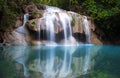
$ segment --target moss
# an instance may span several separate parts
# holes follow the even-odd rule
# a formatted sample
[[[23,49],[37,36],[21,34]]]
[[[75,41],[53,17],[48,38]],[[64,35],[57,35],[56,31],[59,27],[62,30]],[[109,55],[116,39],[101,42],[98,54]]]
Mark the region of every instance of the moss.
[[[32,26],[32,28],[34,28],[36,23],[35,22],[34,20],[31,24]]]
[[[76,22],[76,20],[75,16],[72,16],[72,26],[75,26]]]

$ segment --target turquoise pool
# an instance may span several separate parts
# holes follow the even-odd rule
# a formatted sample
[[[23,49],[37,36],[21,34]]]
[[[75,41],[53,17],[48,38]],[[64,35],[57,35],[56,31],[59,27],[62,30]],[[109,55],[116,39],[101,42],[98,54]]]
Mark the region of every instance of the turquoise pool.
[[[76,46],[64,46],[60,45],[52,46],[3,46],[0,47],[0,56],[1,54],[0,61],[0,77],[3,78],[120,78],[120,46],[107,45],[103,45],[85,44],[80,44]]]

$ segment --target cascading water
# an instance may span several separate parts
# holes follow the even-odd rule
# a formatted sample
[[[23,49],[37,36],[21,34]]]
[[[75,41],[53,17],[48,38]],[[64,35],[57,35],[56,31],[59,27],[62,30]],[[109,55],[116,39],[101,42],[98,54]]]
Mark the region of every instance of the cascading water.
[[[22,33],[22,36],[18,38],[19,40],[19,42],[20,40],[22,44],[23,43],[27,45],[27,43],[25,43],[25,32],[24,34],[25,30],[25,27],[26,23],[28,20],[28,18],[29,14],[24,14],[24,16],[23,25],[14,30],[13,32]]]
[[[29,13],[28,15],[28,13],[24,15],[24,18],[23,27],[25,27],[26,23],[28,20]]]
[[[67,45],[67,39],[68,35],[70,38],[72,35],[72,29],[71,25],[72,19],[67,13],[66,11],[60,9],[55,7],[51,7],[47,6],[46,9],[47,12],[44,13],[44,17],[48,20],[46,20],[46,24],[48,27],[46,28],[51,28],[51,31],[54,33],[55,32],[54,27],[54,23],[56,22],[61,25],[62,25],[64,33],[64,44]],[[58,13],[58,16],[55,14]],[[52,39],[54,37],[53,35]]]
[[[50,34],[50,41],[53,41],[54,43],[55,39],[55,35],[54,22],[56,19],[55,13],[44,13],[44,17],[46,20],[46,30],[51,30],[49,31],[51,32],[49,33],[49,32],[45,31],[47,32],[47,36],[49,36],[49,34]]]
[[[62,23],[63,28],[64,32],[64,43],[66,46],[67,42],[67,27],[66,29],[67,25],[66,27],[66,21],[65,17],[62,18],[63,15],[64,17],[64,13],[60,13],[62,14],[59,14],[61,23]]]
[[[38,44],[38,48],[40,49],[40,45],[39,47],[40,43],[40,28],[42,21],[41,23],[41,19],[42,18],[38,19],[37,28],[38,26],[38,40],[39,40]],[[40,63],[41,61],[40,62],[41,54],[40,56],[40,51],[39,49],[38,52],[38,62],[37,67],[39,72],[42,72],[39,70],[41,70],[40,66],[41,67]]]
[[[38,30],[38,38],[40,44],[40,35],[41,37],[40,33],[40,29],[42,22],[41,23],[41,18],[39,19],[38,20],[37,26]]]
[[[56,9],[52,9],[48,8],[47,9],[48,12],[44,13],[44,17],[46,20],[46,24],[47,30],[50,30],[50,41],[56,42],[55,41],[55,29],[54,22],[59,19],[57,17],[55,14],[56,11],[58,11],[58,9],[54,10]],[[47,55],[46,59],[47,57],[46,64],[46,70],[44,76],[44,78],[49,78],[47,77],[51,78],[55,78],[55,74],[56,74],[54,67],[55,62],[54,64],[55,60],[55,54],[54,49],[50,49],[49,52],[50,50],[50,54],[47,54]],[[49,33],[47,33],[48,35],[49,37]]]
[[[63,27],[64,33],[64,44],[65,46],[69,44],[67,41],[68,32],[67,34],[68,31],[67,30],[68,28],[70,33],[69,36],[70,38],[72,35],[71,21],[69,16],[65,13],[59,13],[60,19],[61,22]],[[67,51],[68,52],[65,48],[64,50],[64,54],[65,52],[64,57],[62,67],[60,71],[60,76],[64,76],[64,77],[68,75],[70,70],[72,58],[72,56],[71,58],[72,54],[70,54],[69,61],[67,65],[67,57],[68,57],[67,53],[68,55]]]
[[[90,58],[90,48],[89,47],[87,48],[86,49],[85,61],[84,65],[83,72],[85,74],[87,74],[88,68],[89,70]],[[85,28],[86,40],[87,44],[88,43],[92,42],[90,40],[90,30],[87,18],[86,16],[83,16],[83,20]]]
[[[46,26],[46,28],[47,38],[51,38],[49,39],[51,42],[55,42],[55,33],[54,22],[59,19],[57,17],[55,14],[55,12],[59,11],[59,9],[50,8],[46,8],[47,10],[48,11],[44,13],[42,18],[46,20],[45,24]],[[46,60],[47,58],[45,66],[45,70],[43,74],[43,77],[45,78],[49,78],[47,77],[51,78],[55,78],[54,62],[55,61],[54,57],[55,59],[55,54],[53,49],[49,49],[50,53],[51,54],[47,54],[46,57],[47,55]],[[50,43],[51,44],[46,44],[49,46],[50,45],[54,45]],[[41,22],[38,23],[41,24]],[[48,32],[49,31],[51,32]]]
[[[18,28],[14,31],[13,32],[23,33],[23,34],[19,39],[22,43],[25,42],[25,36],[24,32],[26,23],[28,20],[28,18],[29,14],[25,14],[24,16],[23,25]],[[17,62],[23,65],[24,75],[25,76],[27,77],[28,75],[28,73],[27,69],[26,64],[25,62],[27,57],[23,56],[21,57],[17,57],[16,60]],[[15,56],[19,55],[18,56],[22,54],[23,54],[23,53],[26,48],[27,47],[20,47],[19,51],[16,51],[19,53]],[[26,45],[27,45],[27,44],[26,43]]]
[[[27,21],[28,21],[28,18],[29,14],[24,14],[24,16],[23,25],[16,29],[15,31],[17,32],[24,33],[25,26]]]
[[[72,35],[71,20],[71,19],[67,13],[59,13],[60,20],[63,27],[64,33],[64,44],[67,45],[67,38],[69,34],[69,37],[73,36]],[[68,32],[67,30],[68,28],[69,30]],[[69,32],[70,34],[67,33]]]
[[[90,30],[88,21],[86,16],[83,16],[83,21],[85,28],[86,40],[87,44],[88,43],[92,42],[90,40]]]
[[[46,10],[46,12],[44,13],[42,18],[39,19],[38,23],[39,33],[38,31],[39,39],[40,42],[40,31],[41,23],[42,25],[41,19],[44,19],[46,21],[45,23],[46,27],[47,39],[48,37],[51,42],[55,42],[55,22],[60,23],[59,26],[60,24],[63,28],[64,34],[64,45],[66,45],[71,44],[67,42],[68,38],[71,37],[72,37],[72,28],[71,24],[72,20],[72,17],[70,16],[64,11],[57,8],[49,7],[47,5]],[[49,49],[50,52],[51,53],[46,55],[46,60],[47,58],[45,65],[45,71],[43,73],[43,77],[45,78],[49,77],[50,78],[55,78],[56,72],[54,68],[55,60],[55,53],[53,49]],[[69,53],[67,49],[64,49],[64,55],[62,65],[60,70],[59,71],[59,77],[62,78],[60,77],[65,77],[70,74],[72,61],[72,53],[74,52],[70,53]],[[86,42],[89,43],[90,43],[90,33],[87,17],[85,16],[83,16],[83,21],[85,29],[86,38]],[[88,48],[86,51],[85,62],[85,64],[83,70],[84,73],[86,74],[89,67],[90,55],[88,51]],[[41,66],[40,62],[39,58],[40,60],[40,54],[37,55],[39,55],[38,58],[38,66],[39,70],[41,70],[40,67]],[[48,44],[46,45],[50,45],[52,44]],[[55,14],[57,13],[58,15]],[[69,57],[69,61],[68,59]]]
[[[55,30],[54,26],[55,27],[54,25],[55,21],[57,22],[61,21],[60,22],[63,28],[64,32],[64,45],[65,45],[69,44],[67,43],[67,39],[68,35],[70,38],[72,35],[72,29],[71,24],[72,18],[65,12],[61,12],[63,11],[57,8],[49,7],[47,5],[46,10],[46,11],[43,15],[42,19],[45,19],[46,21],[45,26],[46,24],[46,29],[47,37],[48,39],[50,35],[50,41],[56,42],[55,41]],[[54,52],[54,50],[50,49],[50,54],[47,55],[46,60],[47,58],[46,63],[46,64],[45,68],[46,66],[46,71],[43,73],[45,73],[44,76],[45,78],[49,76],[49,78],[50,76],[51,78],[50,74],[53,75],[53,73],[55,77],[54,64],[54,55],[55,57]],[[65,53],[64,56],[63,62],[61,70],[61,74],[62,73],[64,72],[67,76],[69,72],[71,67],[72,57],[71,58],[72,54],[70,54],[68,65],[66,62],[67,62],[67,51],[65,48],[64,53]],[[39,21],[41,20],[38,21],[39,27],[39,29],[42,22]],[[56,14],[56,12],[58,13],[59,17],[58,19],[58,16]],[[39,63],[41,62],[39,62],[38,65],[40,65]],[[49,29],[50,33],[48,31]],[[54,78],[53,76],[51,77],[53,78]],[[40,33],[39,31],[38,33]],[[70,33],[67,33],[68,32]]]
[[[56,65],[55,49],[51,48],[49,49],[49,53],[46,54],[45,57],[46,55],[44,63],[43,62],[41,59],[42,57],[41,52],[43,51],[40,49],[43,49],[41,45],[40,46],[41,42],[41,34],[42,26],[45,26],[46,28],[45,30],[47,35],[46,35],[48,39],[46,40],[50,41],[50,45],[49,43],[45,44],[46,45],[51,47],[52,45],[57,46],[53,44],[51,44],[53,42],[56,42],[56,38],[55,35],[56,37],[55,33],[56,35],[55,28],[55,23],[60,27],[63,29],[64,35],[63,33],[64,37],[64,45],[62,46],[66,46],[73,45],[69,43],[68,39],[71,37],[72,37],[72,21],[73,19],[71,15],[70,17],[70,14],[65,11],[62,10],[57,8],[49,7],[47,5],[46,10],[45,12],[44,12],[42,17],[38,19],[37,25],[38,31],[37,30],[38,34],[38,46],[37,44],[38,48],[38,50],[37,54],[38,52],[37,61],[37,67],[36,67],[39,73],[40,71],[43,75],[43,78],[65,78],[72,73],[72,67],[71,69],[72,65],[73,57],[74,50],[72,50],[68,48],[65,47],[65,48],[62,47],[64,53],[63,54],[62,60],[58,61],[58,62],[62,63],[57,67],[55,67]],[[83,58],[79,59],[77,59],[78,61],[81,60],[82,62],[82,64],[80,64],[81,67],[83,66],[83,62],[84,64],[83,70],[82,68],[80,69],[84,75],[85,74],[86,74],[89,68],[90,60],[90,49],[88,48],[86,48],[86,54],[84,58],[84,63],[83,61]],[[85,30],[86,38],[86,42],[88,43],[92,42],[90,40],[90,30],[87,18],[86,16],[83,16],[83,21]],[[24,70],[24,75],[27,76],[27,69],[25,63],[24,63],[26,58],[22,58],[24,59],[16,60],[20,63],[23,64]],[[24,17],[24,22],[22,27],[24,27],[27,21],[28,14],[25,14]],[[45,25],[41,24],[43,23],[42,20],[45,20]],[[78,20],[78,18],[76,14],[75,15],[75,19]],[[78,26],[78,22],[76,22],[77,24]],[[20,31],[23,32],[23,31],[24,30]],[[42,68],[43,66],[44,68],[44,69]],[[77,69],[76,73],[78,71]]]
[[[56,9],[50,8],[48,8],[48,11],[57,12],[58,12],[59,18],[59,20],[63,28],[64,34],[64,45],[67,45],[68,44],[67,39],[68,35],[70,38],[72,35],[71,21],[72,20],[70,16],[65,12],[63,12],[59,9],[55,8]],[[64,55],[63,62],[60,72],[59,76],[61,77],[65,76],[64,77],[68,75],[70,70],[72,58],[72,56],[71,58],[72,54],[70,54],[69,61],[68,63],[67,60],[68,54],[67,56],[68,53],[66,52],[68,52],[65,48],[64,50]],[[58,23],[58,19],[56,15],[57,21]],[[70,34],[67,33],[68,31],[69,33]],[[69,28],[69,32],[68,30]],[[53,12],[53,14],[54,14],[54,13]],[[68,65],[68,66],[67,67],[67,65]],[[63,76],[63,74],[64,74],[64,75]]]

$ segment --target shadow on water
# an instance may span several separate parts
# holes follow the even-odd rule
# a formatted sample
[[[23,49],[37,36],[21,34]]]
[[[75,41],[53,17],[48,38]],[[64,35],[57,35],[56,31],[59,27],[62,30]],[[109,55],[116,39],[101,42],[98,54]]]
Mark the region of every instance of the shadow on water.
[[[7,76],[8,74],[9,78],[23,78],[24,75],[24,77],[33,78],[119,78],[120,76],[120,46],[99,45],[88,44],[81,44],[77,46],[60,46],[62,45],[54,46],[11,46],[5,47],[1,46],[0,49],[0,56],[1,54],[0,61],[0,76],[3,78],[8,78]]]

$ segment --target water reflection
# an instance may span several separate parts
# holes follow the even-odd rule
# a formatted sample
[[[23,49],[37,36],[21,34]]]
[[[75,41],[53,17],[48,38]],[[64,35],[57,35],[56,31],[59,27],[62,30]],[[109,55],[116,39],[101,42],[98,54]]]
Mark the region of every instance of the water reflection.
[[[116,69],[120,69],[119,58],[120,60],[120,48],[116,46],[99,46],[90,44],[82,45],[83,44],[76,46],[39,46],[16,46],[4,47],[4,52],[7,52],[12,58],[14,60],[19,64],[22,65],[23,71],[24,76],[27,77],[32,78],[32,75],[35,73],[41,74],[38,76],[39,75],[34,75],[34,77],[39,78],[75,78],[81,75],[85,75],[91,73],[91,71],[96,70],[103,71],[103,70],[107,71],[112,70],[115,68]],[[117,70],[116,72],[118,75],[120,71]],[[112,67],[112,65],[113,64],[115,67]],[[89,77],[89,78],[92,78],[93,77]],[[114,61],[114,62],[112,61],[113,59]],[[107,65],[108,67],[105,66]],[[88,78],[88,77],[84,77],[87,78]],[[117,64],[116,62],[117,60]],[[109,66],[109,70],[108,69]],[[111,66],[112,68],[111,70]]]

